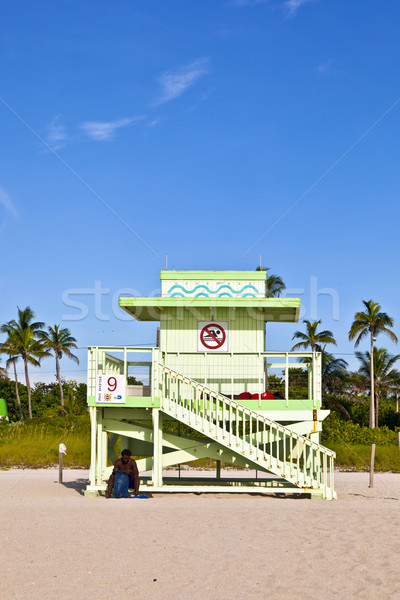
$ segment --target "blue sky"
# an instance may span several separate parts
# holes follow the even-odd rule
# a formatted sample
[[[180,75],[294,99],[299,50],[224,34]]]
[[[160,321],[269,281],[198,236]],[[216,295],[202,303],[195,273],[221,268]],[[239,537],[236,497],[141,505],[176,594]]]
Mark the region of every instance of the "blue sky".
[[[374,298],[395,320],[395,331],[400,335],[399,283],[395,267],[399,248],[399,155],[400,91],[398,81],[400,50],[398,35],[400,4],[389,0],[383,6],[375,1],[323,0],[149,0],[145,1],[3,1],[0,7],[0,147],[1,323],[15,317],[17,306],[31,305],[40,320],[69,327],[79,342],[80,367],[64,358],[62,367],[66,377],[84,378],[86,363],[85,345],[154,344],[156,325],[118,319],[111,305],[121,291],[154,296],[167,253],[170,269],[254,269],[260,262],[282,276],[293,295],[302,297],[305,318],[322,318],[324,328],[332,329],[338,341],[338,353],[356,367],[346,333],[362,299]],[[268,350],[290,350],[292,336],[298,325],[268,325]],[[62,302],[71,289],[79,292],[73,297],[87,305],[87,318],[73,321],[79,311]],[[46,361],[34,379],[52,379],[54,372],[53,361]],[[92,291],[96,281],[103,291],[101,311],[95,309]],[[383,337],[377,343],[393,352],[397,348]],[[320,289],[328,289],[327,295],[315,295]]]

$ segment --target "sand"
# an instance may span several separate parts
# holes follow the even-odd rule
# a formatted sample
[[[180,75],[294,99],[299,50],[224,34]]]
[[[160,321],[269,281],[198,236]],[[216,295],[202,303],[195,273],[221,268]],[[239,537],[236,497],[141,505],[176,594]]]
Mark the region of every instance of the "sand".
[[[121,500],[83,497],[82,492],[87,481],[88,471],[70,470],[64,472],[65,485],[58,485],[56,470],[12,470],[0,472],[0,599],[96,599],[131,598],[136,600],[219,599],[305,599],[316,597],[324,599],[400,599],[400,530],[399,526],[400,474],[376,474],[374,489],[368,489],[368,475],[360,473],[336,473],[337,502],[243,494],[200,494],[157,495],[147,500]]]

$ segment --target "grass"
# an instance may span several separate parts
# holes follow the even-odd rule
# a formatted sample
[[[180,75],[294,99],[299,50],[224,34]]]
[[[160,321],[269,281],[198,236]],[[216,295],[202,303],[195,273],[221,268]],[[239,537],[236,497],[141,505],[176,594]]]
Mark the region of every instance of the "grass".
[[[340,469],[344,470],[365,471],[369,470],[370,465],[371,445],[343,443],[335,441],[327,441],[326,446],[336,452],[336,457],[335,466]],[[376,446],[375,461],[375,471],[400,471],[399,450],[398,445],[392,445]]]
[[[45,423],[29,423],[21,425],[14,425],[0,426],[0,468],[5,469],[13,467],[36,468],[43,468],[58,465],[58,445],[63,442],[67,448],[67,454],[63,459],[63,463],[66,468],[90,468],[90,432],[88,424],[80,421],[80,428],[65,426],[65,422],[56,426]],[[343,470],[364,471],[369,470],[371,446],[367,444],[351,443],[335,440],[328,440],[323,443],[336,452],[336,467]],[[375,465],[375,471],[400,471],[399,453],[398,444],[391,444],[381,445],[377,444],[376,448]],[[185,464],[191,467],[215,470],[217,461],[207,458],[203,458]],[[114,449],[119,453],[119,439]],[[230,467],[229,463],[222,463],[220,467]]]
[[[70,431],[63,429],[52,428],[45,425],[37,425],[23,425],[2,427],[0,434],[0,468],[22,467],[29,468],[44,468],[58,464],[59,453],[58,448],[60,443],[64,443],[67,448],[67,454],[63,458],[63,465],[68,468],[89,468],[90,462],[90,433],[83,431]]]

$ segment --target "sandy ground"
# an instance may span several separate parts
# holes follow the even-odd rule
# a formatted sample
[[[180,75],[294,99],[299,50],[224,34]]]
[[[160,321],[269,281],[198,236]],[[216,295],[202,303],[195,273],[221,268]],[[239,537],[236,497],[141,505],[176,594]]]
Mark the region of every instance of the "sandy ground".
[[[58,485],[56,470],[12,470],[0,472],[0,599],[95,599],[132,598],[136,600],[221,599],[308,599],[314,597],[325,599],[400,599],[400,474],[375,475],[374,489],[368,489],[368,474],[336,473],[336,485],[339,500],[335,502],[258,495],[204,494],[155,495],[147,500],[108,500],[104,498],[84,498],[82,494],[88,475],[86,471],[72,470],[64,472],[65,485]]]

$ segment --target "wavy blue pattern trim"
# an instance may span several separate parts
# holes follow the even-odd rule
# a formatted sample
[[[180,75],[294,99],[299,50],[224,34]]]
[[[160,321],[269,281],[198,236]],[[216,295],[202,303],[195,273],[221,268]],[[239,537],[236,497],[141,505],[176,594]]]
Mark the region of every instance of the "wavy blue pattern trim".
[[[231,298],[235,297],[233,295],[228,293],[229,292],[224,292],[220,294],[219,293],[218,297],[229,297]],[[205,297],[209,298],[210,296],[204,292],[200,292],[194,297]],[[181,293],[177,292],[173,294],[169,297],[186,297]],[[242,296],[243,298],[245,297],[249,297],[256,298],[256,295],[251,293],[247,293]]]
[[[203,284],[198,285],[191,290],[186,289],[180,284],[174,284],[168,291],[169,294],[175,289],[180,289],[187,294],[193,294],[197,289],[203,288],[211,294],[216,294],[224,288],[228,289],[234,294],[240,294],[248,288],[253,290],[257,293],[259,292],[255,286],[249,284],[245,285],[242,289],[238,290],[234,290],[230,285],[224,284],[220,286],[217,290],[213,291],[209,289],[207,285]]]

